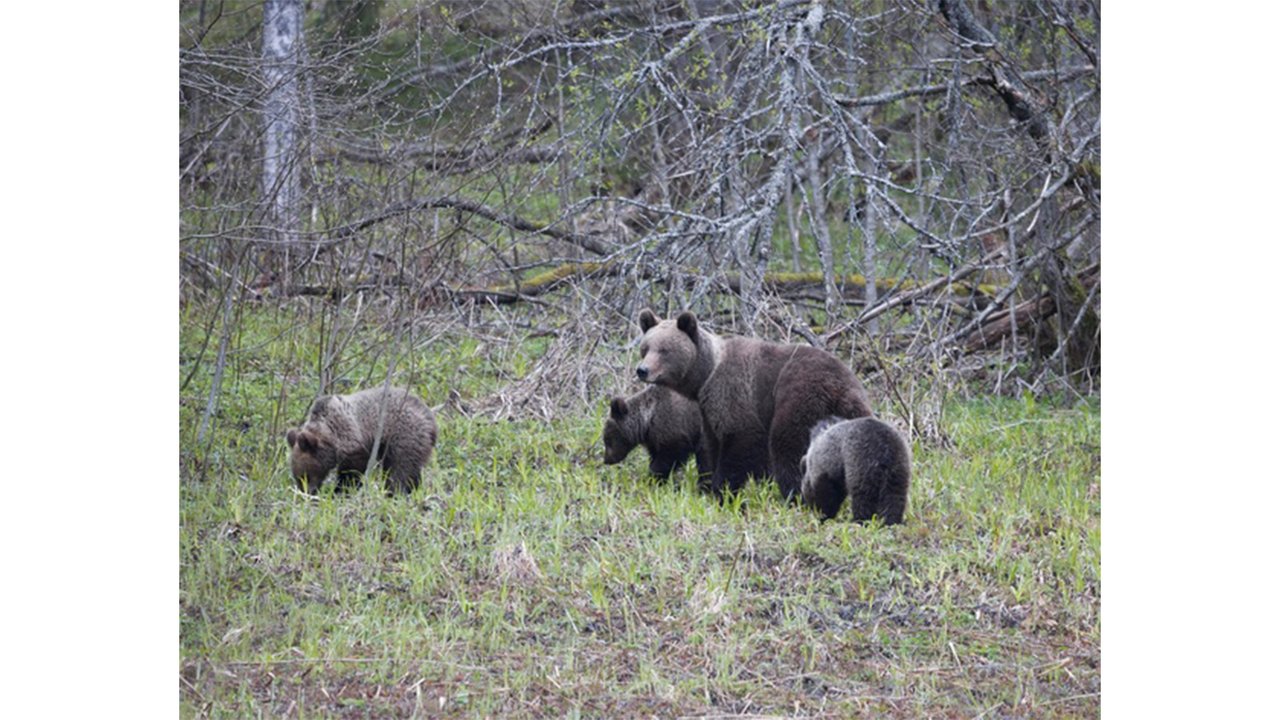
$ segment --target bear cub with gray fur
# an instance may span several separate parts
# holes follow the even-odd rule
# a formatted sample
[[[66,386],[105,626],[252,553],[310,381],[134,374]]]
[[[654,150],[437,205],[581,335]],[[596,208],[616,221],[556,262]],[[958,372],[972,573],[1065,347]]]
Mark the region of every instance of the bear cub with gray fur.
[[[300,488],[311,494],[316,494],[329,471],[338,470],[338,489],[346,490],[357,484],[375,451],[380,464],[387,472],[387,490],[406,494],[419,486],[422,468],[430,458],[437,438],[437,428],[433,412],[421,399],[398,387],[380,387],[345,395],[323,396],[315,400],[303,426],[287,431],[286,438],[291,450],[291,471]]]
[[[610,404],[610,414],[605,423],[602,437],[605,448],[604,463],[610,465],[622,462],[637,445],[643,445],[650,456],[649,469],[652,475],[664,479],[687,462],[690,457],[698,452],[701,430],[701,414],[696,403],[675,392],[659,386],[650,386],[629,397],[614,396]]]
[[[828,418],[813,428],[811,444],[801,463],[802,470],[801,495],[806,504],[817,509],[826,520],[835,517],[847,495],[850,500],[855,521],[864,522],[877,515],[885,524],[902,523],[910,481],[910,448],[897,430],[879,419],[866,417],[850,420]]]
[[[635,370],[640,381],[673,389],[698,404],[702,417],[702,440],[710,491],[718,495],[741,488],[749,475],[761,478],[771,475],[785,498],[793,498],[800,488],[800,460],[809,445],[811,427],[825,417],[853,418],[872,415],[866,393],[851,369],[830,353],[810,346],[777,343],[749,337],[719,336],[702,328],[693,312],[682,312],[677,318],[661,320],[648,308],[640,313],[639,322],[644,334],[640,343],[641,362]]]

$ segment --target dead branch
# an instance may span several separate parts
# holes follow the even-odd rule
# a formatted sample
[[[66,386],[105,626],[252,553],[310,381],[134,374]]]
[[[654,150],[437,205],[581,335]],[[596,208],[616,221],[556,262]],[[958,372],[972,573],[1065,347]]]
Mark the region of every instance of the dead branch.
[[[511,213],[504,213],[475,201],[462,198],[445,196],[422,198],[409,202],[392,205],[383,211],[349,224],[334,229],[329,232],[332,242],[344,240],[363,230],[396,217],[432,208],[450,208],[474,214],[496,223],[513,229],[536,234],[571,243],[598,255],[607,255],[610,248],[595,238],[559,229],[553,224],[542,225]]]
[[[950,83],[937,83],[867,96],[851,97],[836,95],[837,103],[843,107],[871,107],[891,104],[912,97],[930,97],[944,94],[953,88]],[[1022,75],[1023,80],[1044,80],[1049,79],[1059,82],[1068,82],[1096,72],[1096,68],[1091,66],[1073,66],[1067,68],[1030,71]],[[965,79],[959,83],[960,88],[977,87],[996,88],[996,81],[990,77],[974,77]]]

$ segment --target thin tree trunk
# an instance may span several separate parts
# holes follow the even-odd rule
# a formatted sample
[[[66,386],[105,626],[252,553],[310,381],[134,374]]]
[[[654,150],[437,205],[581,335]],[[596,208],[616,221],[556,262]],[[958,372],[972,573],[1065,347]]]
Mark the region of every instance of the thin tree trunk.
[[[866,280],[866,301],[869,308],[877,302],[876,278],[877,248],[875,188],[872,183],[865,183],[863,212],[859,218],[857,213],[856,196],[853,187],[854,178],[851,174],[849,192],[850,199],[849,218],[850,251],[854,245],[854,225],[859,224],[863,238],[862,272]],[[862,135],[859,143],[868,154],[869,175],[881,177],[883,169],[883,148],[875,135],[864,126],[858,134]],[[848,30],[848,55],[846,61],[847,73],[854,88],[858,87],[860,78],[856,58],[863,56],[861,39],[851,24]],[[878,334],[878,320],[873,316],[868,322],[867,331],[873,337]],[[850,171],[858,168],[851,166]]]
[[[914,104],[915,124],[913,132],[914,154],[913,158],[915,169],[917,187],[926,187],[926,182],[924,174],[924,159],[923,140],[922,136],[925,132],[923,102],[918,101]],[[917,278],[923,278],[927,275],[929,259],[929,252],[917,244],[914,257],[914,270]],[[920,227],[924,227],[928,216],[928,205],[924,193],[918,193],[917,198],[916,212],[917,211],[916,221]],[[913,307],[912,313],[914,321],[919,322],[920,314],[918,307]]]
[[[811,222],[822,268],[826,316],[825,325],[830,328],[836,321],[839,294],[834,281],[834,255],[828,225],[826,219],[826,202],[821,180],[819,163],[820,143],[813,143],[806,157],[806,170],[811,190],[810,206],[812,215]]]
[[[792,183],[788,183],[786,188],[785,203],[785,210],[787,214],[788,233],[791,243],[791,252],[792,268],[794,272],[798,273],[802,271],[801,249],[799,228],[795,212]]]
[[[867,183],[862,217],[860,222],[863,238],[863,274],[866,280],[866,299],[868,306],[873,306],[877,300],[876,284],[877,272],[877,226],[878,216],[876,208],[875,194],[876,190],[871,183]],[[866,133],[864,143],[870,151],[875,153],[871,160],[871,175],[879,177],[883,170],[883,149],[870,133]],[[878,320],[874,316],[868,321],[867,332],[874,337],[878,332]]]
[[[301,0],[264,0],[263,73],[267,90],[264,109],[263,196],[267,209],[268,223],[273,229],[275,236],[268,239],[278,247],[287,248],[299,229],[299,204],[301,196],[301,182],[298,147],[300,134],[301,102],[299,75],[303,50],[302,24],[303,12]],[[268,252],[275,266],[275,252]]]

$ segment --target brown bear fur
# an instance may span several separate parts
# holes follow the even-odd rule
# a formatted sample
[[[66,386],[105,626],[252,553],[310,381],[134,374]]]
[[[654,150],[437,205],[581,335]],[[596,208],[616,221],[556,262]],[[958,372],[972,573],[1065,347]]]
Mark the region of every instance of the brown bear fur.
[[[856,522],[864,522],[877,515],[885,524],[902,523],[910,481],[911,452],[908,444],[892,426],[875,418],[866,417],[850,420],[831,418],[814,427],[810,448],[802,460],[801,496],[806,504],[815,508],[828,520],[836,515],[847,495]]]
[[[437,426],[431,409],[421,400],[401,387],[367,389],[350,395],[323,396],[314,401],[303,426],[288,431],[286,437],[291,450],[291,471],[300,488],[314,495],[330,471],[337,470],[339,489],[347,489],[357,482],[374,453],[387,474],[388,491],[407,493],[419,486],[422,466],[430,459],[437,437]]]
[[[640,392],[625,398],[617,396],[612,399],[602,435],[605,448],[604,464],[609,465],[622,462],[637,445],[643,445],[650,456],[649,470],[656,477],[665,478],[686,463],[690,456],[697,453],[701,431],[701,414],[696,403],[669,389],[650,385]]]
[[[695,314],[686,311],[674,319],[660,320],[648,308],[640,314],[642,359],[636,370],[640,381],[668,387],[699,403],[703,422],[702,438],[711,491],[719,495],[725,487],[737,491],[750,475],[758,477],[772,476],[785,498],[793,498],[799,489],[799,462],[808,447],[810,428],[828,416],[851,418],[872,415],[866,392],[850,368],[825,351],[808,346],[783,344],[745,337],[720,337],[699,327]]]

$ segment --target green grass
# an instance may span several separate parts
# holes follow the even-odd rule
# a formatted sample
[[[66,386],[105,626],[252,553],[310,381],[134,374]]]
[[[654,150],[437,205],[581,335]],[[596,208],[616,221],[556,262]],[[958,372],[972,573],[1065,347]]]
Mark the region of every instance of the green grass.
[[[758,713],[845,716],[1081,716],[1100,711],[1100,423],[1097,402],[1058,407],[1021,400],[972,401],[948,406],[942,421],[954,448],[915,447],[913,486],[904,527],[854,526],[846,514],[829,523],[779,500],[771,487],[758,482],[723,506],[696,492],[691,471],[671,486],[648,479],[643,449],[617,467],[600,464],[603,403],[546,423],[530,420],[498,422],[441,410],[439,446],[422,487],[410,497],[386,497],[375,479],[353,495],[309,500],[292,491],[282,430],[301,417],[314,388],[316,329],[290,312],[257,311],[246,317],[232,347],[219,415],[203,447],[194,438],[211,375],[203,366],[181,394],[180,589],[180,693],[183,716],[606,716]],[[477,344],[442,342],[397,362],[397,376],[438,406],[449,386],[468,399],[493,391],[522,359],[486,357]],[[387,334],[363,328],[340,364],[356,385],[385,373]],[[182,376],[204,337],[194,317],[183,317]]]

